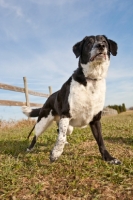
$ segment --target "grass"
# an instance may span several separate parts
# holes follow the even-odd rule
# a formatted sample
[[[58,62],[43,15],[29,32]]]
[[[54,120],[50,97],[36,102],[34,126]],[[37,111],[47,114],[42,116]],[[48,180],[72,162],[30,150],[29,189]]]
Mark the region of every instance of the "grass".
[[[30,142],[26,138],[35,121],[22,120],[11,126],[6,125],[0,129],[0,199],[3,200],[7,199],[14,200],[40,200],[42,199],[55,200],[113,200],[117,199],[124,200],[133,200],[133,122],[133,112],[127,112],[116,116],[108,117],[103,117],[102,122],[104,140],[107,148],[111,154],[122,161],[122,165],[118,166],[108,164],[102,160],[96,143],[92,135],[89,127],[85,129],[75,129],[72,135],[67,137],[69,144],[65,146],[63,154],[57,161],[51,164],[49,160],[49,154],[56,140],[57,135],[56,130],[56,125],[54,124],[39,138],[33,152],[29,153],[26,153],[26,149]],[[31,141],[33,135],[30,138]]]

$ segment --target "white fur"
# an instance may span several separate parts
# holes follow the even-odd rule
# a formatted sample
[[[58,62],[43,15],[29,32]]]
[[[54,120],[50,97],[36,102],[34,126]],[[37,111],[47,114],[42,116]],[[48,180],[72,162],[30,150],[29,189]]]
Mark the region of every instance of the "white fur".
[[[77,82],[73,79],[71,83],[70,89],[70,93],[68,99],[70,107],[70,115],[72,116],[70,121],[70,125],[76,127],[82,127],[88,125],[91,120],[92,122],[93,117],[101,111],[103,110],[105,98],[105,94],[106,88],[105,79],[97,80],[99,81],[89,80],[87,81],[87,85],[86,87],[81,84]]]
[[[90,53],[91,53],[91,58],[100,53],[100,51],[98,47],[97,49],[97,44],[101,44],[102,45],[102,43],[101,43],[98,41],[99,42],[95,42],[92,49]],[[107,55],[107,48],[105,46],[105,48],[102,52],[102,53]]]
[[[88,77],[92,79],[96,79],[98,80],[106,77],[108,69],[110,62],[109,58],[107,54],[107,48],[103,49],[105,50],[101,52],[103,53],[99,55],[100,51],[96,46],[97,44],[97,42],[96,42],[93,47],[90,53],[91,55],[90,61],[92,59],[94,60],[91,62],[86,63],[88,64],[82,64],[81,62],[81,67],[83,68],[83,72],[86,78]]]
[[[109,59],[106,59],[105,62],[102,63],[97,61],[98,60],[91,62],[90,62],[86,64],[81,64],[82,68],[83,68],[83,72],[86,78],[88,77],[92,79],[96,79],[99,80],[105,78],[106,78],[107,73],[110,62]]]
[[[83,72],[86,78],[87,82],[87,86],[85,86],[79,83],[73,79],[72,80],[70,87],[70,93],[68,99],[70,107],[70,114],[71,116],[70,125],[75,127],[83,127],[87,125],[92,121],[93,117],[101,111],[103,110],[105,98],[106,87],[106,83],[105,78],[107,74],[108,69],[110,62],[107,56],[106,59],[96,60],[92,62],[88,62],[87,64],[81,64],[82,69],[83,67]],[[95,79],[97,80],[92,80]]]
[[[22,106],[22,112],[28,117],[29,117],[32,110],[30,107],[26,106]]]
[[[73,131],[73,127],[69,125],[67,131],[67,135],[71,135]]]
[[[35,134],[37,138],[40,134],[41,134],[50,126],[54,119],[54,115],[53,117],[50,111],[50,114],[45,118],[46,117],[41,118],[41,120],[36,124],[35,129]]]
[[[59,127],[59,134],[55,145],[52,151],[51,155],[50,159],[51,157],[51,161],[54,161],[58,159],[58,157],[62,154],[64,147],[67,142],[66,141],[66,136],[69,125],[69,120],[71,119],[67,118],[62,118],[61,120],[60,118]]]
[[[103,58],[98,57],[98,58],[93,60],[93,62],[90,62],[86,64],[81,64],[82,69],[83,67],[83,72],[86,78],[87,84],[86,86],[83,85],[76,81],[72,78],[72,80],[70,86],[70,92],[68,98],[70,109],[69,113],[70,111],[71,118],[61,118],[56,116],[52,116],[51,111],[50,113],[46,118],[44,117],[36,124],[35,129],[35,134],[37,138],[50,124],[51,124],[53,120],[59,120],[59,132],[57,140],[53,149],[50,157],[51,161],[53,161],[57,160],[60,155],[62,154],[65,144],[67,143],[66,138],[66,134],[68,134],[72,133],[73,129],[73,127],[84,127],[89,124],[98,113],[103,110],[105,98],[106,86],[105,78],[108,70],[109,64],[109,60],[107,56],[105,58],[103,55]],[[31,109],[27,107],[23,107],[23,113],[24,113],[28,116],[31,111]]]

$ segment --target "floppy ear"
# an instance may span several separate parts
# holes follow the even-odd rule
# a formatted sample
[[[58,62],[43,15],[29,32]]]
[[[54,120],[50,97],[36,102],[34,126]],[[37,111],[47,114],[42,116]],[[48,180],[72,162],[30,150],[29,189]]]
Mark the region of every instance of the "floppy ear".
[[[118,48],[117,43],[112,40],[108,39],[109,46],[111,54],[114,56],[118,55],[117,54],[117,50]]]
[[[83,39],[83,40],[77,43],[73,46],[73,51],[76,56],[77,59],[81,54],[82,47],[84,42],[84,40],[86,37]]]

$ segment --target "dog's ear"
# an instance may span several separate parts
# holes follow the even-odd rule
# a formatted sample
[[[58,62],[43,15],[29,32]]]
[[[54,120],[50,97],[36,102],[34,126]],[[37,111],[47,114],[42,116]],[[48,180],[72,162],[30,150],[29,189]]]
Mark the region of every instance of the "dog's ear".
[[[73,46],[73,51],[76,56],[77,59],[81,54],[82,48],[82,47],[86,37],[83,39],[83,40],[77,43]]]
[[[108,39],[109,46],[111,54],[114,56],[118,55],[117,54],[117,50],[118,48],[117,43],[112,40]]]

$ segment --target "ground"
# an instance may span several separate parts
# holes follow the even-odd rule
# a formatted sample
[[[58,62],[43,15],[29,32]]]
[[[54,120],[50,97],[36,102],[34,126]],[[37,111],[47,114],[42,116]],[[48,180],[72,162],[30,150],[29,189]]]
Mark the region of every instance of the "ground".
[[[32,153],[26,153],[26,149],[33,136],[31,136],[29,142],[26,138],[35,121],[24,120],[17,122],[5,122],[1,121],[0,138],[0,199],[2,200],[6,199],[17,200],[65,200],[113,200],[117,199],[124,200],[133,200],[133,129],[133,112],[127,112],[114,116],[108,116],[102,118],[103,135],[107,148],[112,155],[122,161],[122,165],[118,166],[109,164],[102,160],[98,147],[92,135],[89,127],[85,129],[75,129],[72,135],[67,137],[69,144],[65,146],[63,154],[57,161],[51,164],[49,158],[50,151],[54,145],[57,135],[56,130],[56,126],[54,123],[39,139]]]

